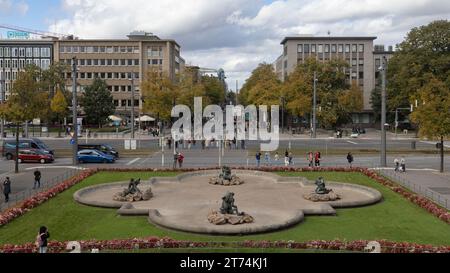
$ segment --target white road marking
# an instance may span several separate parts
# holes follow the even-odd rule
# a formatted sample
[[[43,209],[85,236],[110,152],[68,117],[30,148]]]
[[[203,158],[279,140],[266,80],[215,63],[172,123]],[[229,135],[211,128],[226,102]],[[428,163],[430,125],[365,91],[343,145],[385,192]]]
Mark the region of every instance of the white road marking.
[[[439,142],[424,141],[421,141],[419,142],[432,145],[437,145],[435,144]],[[444,143],[444,147],[449,148],[450,148],[450,145],[445,145]]]
[[[63,168],[72,169],[76,169],[83,170],[87,168],[72,166],[38,166],[36,167],[31,167],[24,169],[26,170],[43,169],[56,169]]]
[[[407,170],[414,171],[437,171],[439,170],[428,168],[407,168]],[[394,168],[386,167],[377,167],[375,168],[370,168],[368,169],[377,170],[394,170]]]
[[[129,166],[133,164],[142,158],[137,158],[133,160],[132,160],[125,165],[128,166]]]
[[[351,144],[357,145],[358,143],[351,141],[348,140],[347,142]]]

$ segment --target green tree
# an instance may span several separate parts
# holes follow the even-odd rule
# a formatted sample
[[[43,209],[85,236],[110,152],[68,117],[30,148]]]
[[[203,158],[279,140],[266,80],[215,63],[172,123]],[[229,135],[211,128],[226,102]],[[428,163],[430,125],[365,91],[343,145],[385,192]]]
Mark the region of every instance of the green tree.
[[[338,104],[342,112],[340,116],[341,120],[340,123],[347,123],[352,121],[351,114],[355,112],[359,112],[363,110],[363,99],[362,90],[360,89],[355,81],[348,90],[345,90],[339,94],[338,99]]]
[[[207,96],[205,86],[200,82],[194,80],[193,72],[189,71],[186,71],[179,75],[179,79],[177,87],[178,87],[178,95],[177,104],[181,104],[186,105],[192,110],[194,106],[194,97],[202,97],[203,101],[203,105],[207,105],[210,104],[211,99]]]
[[[449,62],[450,64],[450,22],[447,20],[438,20],[424,26],[413,28],[407,35],[406,39],[397,46],[397,50],[389,61],[387,72],[387,80],[388,110],[392,111],[399,107],[407,107],[419,96],[418,91],[429,83],[430,79],[434,78],[443,82],[450,88]]]
[[[105,81],[98,78],[96,78],[91,85],[85,87],[84,93],[80,101],[86,115],[87,122],[92,124],[96,124],[100,127],[107,122],[107,118],[114,113],[115,107],[113,101],[113,97],[111,93],[108,89]]]
[[[62,125],[62,119],[67,115],[68,111],[68,104],[66,98],[61,90],[58,89],[53,97],[51,101],[50,106],[51,111],[55,114],[58,120],[60,125],[60,129],[58,133],[59,137],[61,137]]]
[[[46,106],[48,103],[48,93],[41,91],[40,80],[40,69],[34,65],[30,65],[25,68],[24,71],[19,72],[17,79],[14,83],[9,100],[0,106],[0,113],[3,118],[14,123],[16,126],[16,131],[15,135],[16,139],[15,168],[15,173],[19,172],[18,164],[19,140],[19,129],[21,124],[35,118],[40,117],[46,110]]]
[[[204,76],[201,78],[201,82],[205,90],[205,94],[208,99],[210,104],[214,104],[221,105],[224,103],[225,99],[225,84],[216,77],[208,76]]]
[[[411,115],[412,120],[416,123],[420,125],[419,133],[420,135],[429,139],[439,139],[441,144],[440,148],[441,150],[441,165],[440,169],[443,173],[444,165],[444,138],[450,135],[450,94],[448,85],[433,76],[428,82],[428,83],[417,91],[417,97],[420,102]]]
[[[179,87],[174,84],[167,75],[163,74],[156,70],[151,70],[147,72],[144,80],[141,84],[141,92],[144,100],[143,109],[146,113],[149,113],[154,115],[159,119],[167,121],[171,121],[171,110],[174,104],[178,103],[179,95]]]

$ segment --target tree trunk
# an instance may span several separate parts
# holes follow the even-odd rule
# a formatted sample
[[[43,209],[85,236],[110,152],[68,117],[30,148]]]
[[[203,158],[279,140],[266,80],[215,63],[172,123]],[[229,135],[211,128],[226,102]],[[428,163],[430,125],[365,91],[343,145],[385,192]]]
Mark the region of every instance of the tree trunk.
[[[443,136],[441,136],[440,153],[440,172],[443,173],[444,171],[444,140]]]
[[[16,123],[16,138],[15,155],[15,173],[19,173],[19,161],[18,163],[19,157],[18,159],[19,151],[19,123]]]
[[[59,128],[58,137],[61,138],[61,134],[63,126],[63,123],[60,119],[59,121],[59,126],[60,124]]]

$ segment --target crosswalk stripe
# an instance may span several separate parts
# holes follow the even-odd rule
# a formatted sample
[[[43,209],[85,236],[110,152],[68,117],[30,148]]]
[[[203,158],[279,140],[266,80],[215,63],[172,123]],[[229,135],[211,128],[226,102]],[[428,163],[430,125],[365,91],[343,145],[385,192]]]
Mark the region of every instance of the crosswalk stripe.
[[[132,160],[125,165],[129,166],[133,164],[142,158],[137,158],[133,160]]]

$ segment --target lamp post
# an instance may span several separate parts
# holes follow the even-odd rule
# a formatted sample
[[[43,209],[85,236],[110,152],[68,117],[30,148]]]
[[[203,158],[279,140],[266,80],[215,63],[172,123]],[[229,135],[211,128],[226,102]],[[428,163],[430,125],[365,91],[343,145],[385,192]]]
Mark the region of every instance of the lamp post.
[[[282,135],[284,132],[284,114],[285,110],[284,109],[285,102],[285,98],[283,95],[281,98],[280,96],[281,102],[281,114],[282,120],[281,129]]]
[[[382,59],[381,67],[378,69],[381,71],[382,77],[381,101],[381,146],[380,163],[381,167],[385,167],[387,166],[386,159],[386,59],[384,56]]]
[[[72,119],[73,127],[72,145],[73,161],[73,165],[77,165],[78,163],[77,153],[78,151],[78,130],[77,109],[78,104],[77,101],[77,89],[76,91],[77,85],[77,62],[76,57],[72,57],[72,99],[73,121]]]
[[[317,96],[317,91],[316,93],[317,85],[317,74],[318,73],[314,72],[313,85],[313,114],[312,129],[313,131],[312,138],[316,139],[315,138],[317,137],[316,130],[316,114]]]
[[[1,104],[3,104],[5,100],[5,80],[5,70],[4,67],[2,73],[0,73],[1,95]],[[0,138],[3,139],[4,135],[4,119],[2,118],[0,122],[0,134],[1,134]]]
[[[135,138],[134,121],[134,108],[135,94],[134,77],[134,72],[131,73],[131,78],[129,79],[131,83],[131,98],[132,96],[131,103],[131,138],[133,139]]]

